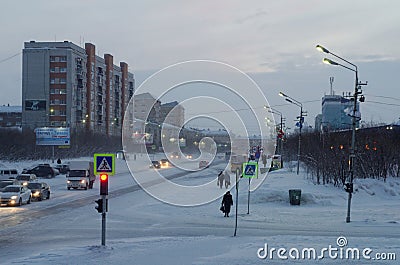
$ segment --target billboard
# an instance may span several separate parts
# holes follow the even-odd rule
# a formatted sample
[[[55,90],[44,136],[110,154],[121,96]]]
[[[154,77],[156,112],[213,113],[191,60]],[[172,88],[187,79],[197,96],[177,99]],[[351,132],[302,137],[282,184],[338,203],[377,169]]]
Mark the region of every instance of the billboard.
[[[46,100],[25,100],[25,110],[28,111],[41,111],[46,110]]]
[[[37,128],[35,129],[36,139],[36,145],[70,145],[70,128],[50,128],[44,127],[46,128]]]

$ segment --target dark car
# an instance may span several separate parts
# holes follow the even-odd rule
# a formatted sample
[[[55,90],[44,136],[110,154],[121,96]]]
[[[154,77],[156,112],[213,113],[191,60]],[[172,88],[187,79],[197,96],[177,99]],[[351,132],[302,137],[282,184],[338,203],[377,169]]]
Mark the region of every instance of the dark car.
[[[27,187],[31,190],[32,194],[32,199],[34,200],[38,200],[40,201],[44,199],[49,199],[50,197],[50,188],[48,184],[43,182],[41,183],[35,183],[31,182],[33,183],[29,183]]]
[[[58,174],[58,170],[55,169],[48,164],[41,164],[28,169],[24,169],[22,172],[22,173],[27,174],[35,174],[37,177],[42,178],[53,178]]]
[[[161,168],[161,165],[159,161],[152,161],[151,167],[154,168],[158,169]]]

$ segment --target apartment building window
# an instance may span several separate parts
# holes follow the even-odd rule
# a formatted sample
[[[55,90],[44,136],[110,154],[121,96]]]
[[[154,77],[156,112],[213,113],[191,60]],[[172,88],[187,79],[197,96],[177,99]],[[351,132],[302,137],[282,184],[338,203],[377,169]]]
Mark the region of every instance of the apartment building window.
[[[60,78],[60,84],[66,84],[66,79],[64,78]]]
[[[65,62],[67,61],[67,57],[65,56],[50,56],[50,62]]]
[[[61,73],[63,73],[67,72],[67,69],[63,67],[61,67],[60,70]]]
[[[66,94],[66,89],[57,89],[51,88],[50,90],[50,94]]]

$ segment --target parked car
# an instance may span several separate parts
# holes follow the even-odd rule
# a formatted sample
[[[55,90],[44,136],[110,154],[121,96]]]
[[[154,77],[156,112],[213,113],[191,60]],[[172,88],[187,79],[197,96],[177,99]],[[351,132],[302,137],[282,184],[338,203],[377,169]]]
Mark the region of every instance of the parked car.
[[[31,200],[31,190],[24,186],[18,185],[10,185],[6,187],[5,187],[0,194],[0,205],[3,206],[3,205],[7,206],[21,206],[23,203],[30,204]]]
[[[67,174],[69,171],[69,165],[67,164],[58,164],[53,167],[58,170],[60,174]]]
[[[44,199],[50,199],[50,187],[47,183],[41,182],[32,182],[27,185],[28,189],[30,189],[32,194],[32,200],[37,200],[41,201]]]
[[[0,180],[9,179],[15,179],[18,174],[18,173],[17,169],[0,168]]]
[[[48,164],[40,164],[38,165],[28,169],[24,169],[22,172],[22,173],[27,174],[34,174],[39,178],[54,178],[59,172]]]
[[[0,180],[0,193],[6,186],[13,185],[19,185],[19,182],[13,179],[9,179],[5,180]]]
[[[158,169],[161,168],[161,165],[159,161],[152,161],[152,165],[151,163],[150,168],[154,168]]]
[[[35,174],[20,174],[16,177],[16,181],[17,181],[19,185],[27,186],[29,182],[37,182],[37,178]]]

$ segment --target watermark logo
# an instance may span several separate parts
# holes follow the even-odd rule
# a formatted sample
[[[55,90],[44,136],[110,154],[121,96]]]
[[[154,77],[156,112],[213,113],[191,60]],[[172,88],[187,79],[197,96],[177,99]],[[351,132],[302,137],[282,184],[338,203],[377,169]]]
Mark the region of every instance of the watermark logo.
[[[336,241],[336,245],[328,245],[327,247],[323,247],[319,249],[311,247],[298,248],[294,247],[289,249],[284,247],[278,248],[270,247],[265,242],[264,247],[257,249],[257,257],[260,259],[267,259],[272,260],[276,259],[283,260],[319,260],[323,259],[344,260],[383,260],[392,261],[396,260],[396,253],[392,252],[375,252],[369,247],[364,248],[352,247],[348,247],[348,242],[347,238],[343,236],[339,236]]]

